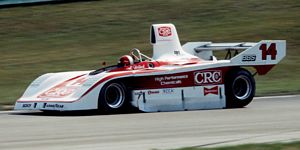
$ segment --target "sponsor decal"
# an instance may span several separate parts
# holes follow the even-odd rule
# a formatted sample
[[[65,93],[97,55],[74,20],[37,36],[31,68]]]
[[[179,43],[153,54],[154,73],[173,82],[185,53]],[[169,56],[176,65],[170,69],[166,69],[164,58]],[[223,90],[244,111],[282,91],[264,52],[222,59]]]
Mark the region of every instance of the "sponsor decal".
[[[135,93],[133,94],[138,96],[138,101],[140,99],[143,94],[143,92],[141,91],[137,92],[133,92]]]
[[[247,55],[243,55],[242,60],[243,62],[256,61],[256,55],[254,54],[249,54]]]
[[[137,92],[134,92],[134,95],[142,95],[144,93],[141,91]]]
[[[135,70],[140,69],[144,69],[146,67],[143,65],[133,65],[132,68],[133,69]]]
[[[159,36],[166,37],[173,35],[172,34],[171,28],[167,26],[162,26],[164,27],[159,27],[158,30]]]
[[[62,87],[58,88],[53,88],[39,96],[42,97],[50,97],[57,98],[64,97],[73,93],[76,90],[73,88]]]
[[[27,108],[31,107],[32,104],[23,104],[22,106],[23,108]]]
[[[201,70],[196,70],[184,72],[176,73],[170,72],[170,74],[154,75],[136,77],[132,83],[132,86],[136,88],[135,89],[139,90],[148,89],[161,89],[159,94],[163,94],[162,88],[163,89],[167,88],[184,87],[201,86],[214,85],[223,84],[224,82],[224,73],[230,68],[228,67],[220,67],[222,68],[217,68]],[[174,92],[178,92],[176,90],[176,88]],[[146,93],[144,94],[147,94],[147,90]]]
[[[148,95],[157,94],[161,93],[157,90],[153,91],[155,90],[150,90],[146,93],[148,93]]]
[[[217,84],[222,83],[222,74],[221,70],[212,70],[210,71],[203,71],[195,72],[194,75],[194,80],[196,85],[200,85]]]
[[[204,87],[204,96],[209,95],[207,94],[211,94],[218,95],[219,93],[218,86],[215,86],[211,88]]]
[[[37,104],[38,103],[34,103],[34,108],[36,108]]]
[[[163,89],[163,93],[166,94],[170,94],[174,93],[174,89],[170,88],[166,89]]]
[[[44,106],[44,108],[63,108],[64,106],[65,105],[59,104],[49,104],[45,103]]]
[[[167,76],[157,77],[154,79],[156,82],[160,82],[160,85],[173,85],[182,84],[182,79],[187,79],[188,77],[188,75],[179,75],[177,76]]]
[[[180,51],[175,50],[174,53],[176,55],[180,55]]]
[[[56,86],[55,86],[47,91],[38,96],[38,98],[44,98],[42,99],[49,98],[62,98],[70,95],[74,93],[79,87],[83,85],[83,84],[87,79],[86,77],[83,77],[75,79],[71,80],[68,80]]]

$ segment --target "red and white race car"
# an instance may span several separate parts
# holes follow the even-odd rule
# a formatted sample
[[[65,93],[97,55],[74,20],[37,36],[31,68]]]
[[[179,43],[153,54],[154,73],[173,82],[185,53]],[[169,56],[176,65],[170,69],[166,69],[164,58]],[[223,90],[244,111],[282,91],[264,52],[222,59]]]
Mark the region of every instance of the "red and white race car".
[[[153,24],[150,29],[150,40],[153,47],[153,57],[151,58],[143,54],[137,49],[132,49],[129,54],[121,57],[117,65],[103,68],[91,71],[78,71],[72,72],[50,73],[44,74],[33,81],[26,90],[21,98],[16,101],[15,110],[55,110],[59,111],[88,110],[97,109],[107,112],[121,112],[130,109],[136,108],[142,111],[148,112],[184,110],[206,109],[244,107],[251,102],[255,94],[255,82],[253,77],[255,74],[264,75],[270,71],[273,66],[283,59],[286,53],[286,42],[283,40],[264,40],[257,43],[244,42],[232,43],[189,42],[181,46],[174,24]],[[213,51],[224,51],[226,54],[225,59],[221,59],[217,58],[213,55]],[[256,72],[252,73],[241,67],[254,67]]]

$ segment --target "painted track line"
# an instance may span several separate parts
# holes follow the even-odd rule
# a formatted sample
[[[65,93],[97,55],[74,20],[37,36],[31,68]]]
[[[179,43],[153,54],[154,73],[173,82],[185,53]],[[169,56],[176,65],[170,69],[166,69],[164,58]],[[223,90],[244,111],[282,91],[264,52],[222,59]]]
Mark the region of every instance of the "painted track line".
[[[253,99],[278,99],[287,98],[300,97],[300,95],[284,95],[280,96],[270,96],[256,97]]]

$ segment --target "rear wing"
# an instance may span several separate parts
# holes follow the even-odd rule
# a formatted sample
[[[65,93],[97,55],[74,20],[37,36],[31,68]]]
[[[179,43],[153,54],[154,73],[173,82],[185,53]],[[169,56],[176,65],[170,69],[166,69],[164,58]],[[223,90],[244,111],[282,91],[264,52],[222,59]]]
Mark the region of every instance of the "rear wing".
[[[252,66],[256,68],[259,74],[266,74],[273,66],[281,61],[285,57],[286,53],[286,40],[263,40],[257,43],[246,42],[236,43],[222,43],[200,42],[189,42],[182,46],[184,50],[197,56],[204,59],[210,59],[210,57],[214,57],[213,55],[213,51],[227,51],[225,58],[226,60],[230,60],[230,63],[235,66]]]
[[[216,51],[221,50],[221,51],[226,50],[243,50],[247,49],[256,45],[258,43],[243,42],[241,43],[210,43],[196,47],[195,50],[197,52],[208,50],[212,50]]]

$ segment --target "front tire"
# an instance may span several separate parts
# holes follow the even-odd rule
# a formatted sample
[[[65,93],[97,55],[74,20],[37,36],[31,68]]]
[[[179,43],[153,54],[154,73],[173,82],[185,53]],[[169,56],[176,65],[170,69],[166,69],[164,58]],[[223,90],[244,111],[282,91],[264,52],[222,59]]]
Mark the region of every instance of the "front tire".
[[[126,88],[124,84],[120,82],[110,82],[105,85],[104,86],[100,92],[98,102],[98,110],[102,112],[109,113],[120,113],[125,111],[128,105],[129,94],[128,93]]]
[[[244,69],[238,68],[240,69],[235,69],[230,71],[226,76],[225,81],[226,107],[229,108],[239,108],[244,107],[250,103],[252,101],[255,94],[255,81],[253,77],[250,72]]]

